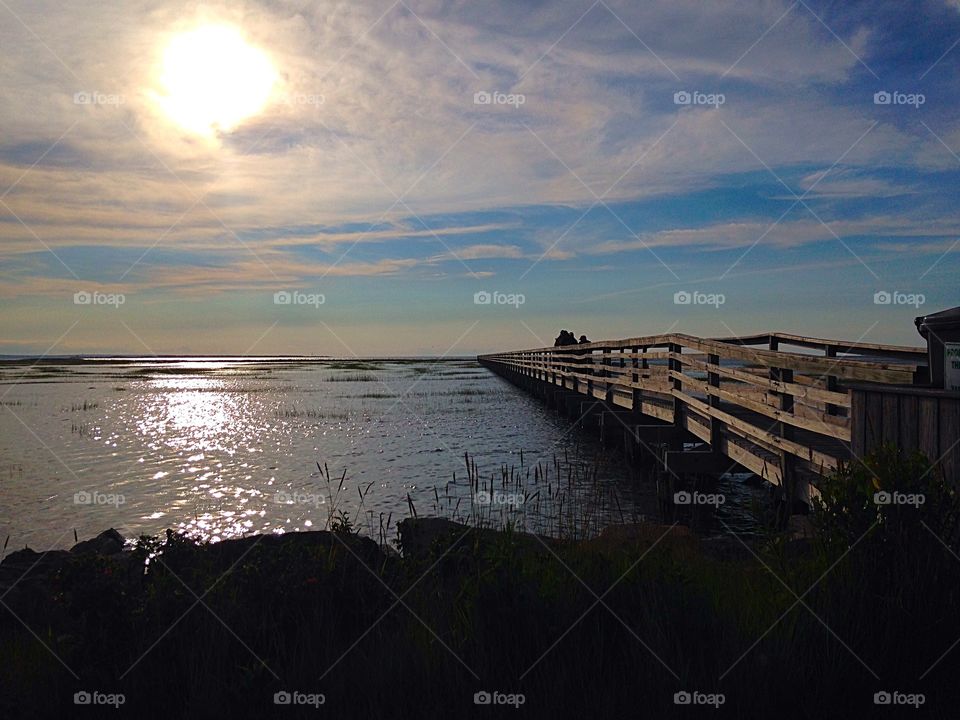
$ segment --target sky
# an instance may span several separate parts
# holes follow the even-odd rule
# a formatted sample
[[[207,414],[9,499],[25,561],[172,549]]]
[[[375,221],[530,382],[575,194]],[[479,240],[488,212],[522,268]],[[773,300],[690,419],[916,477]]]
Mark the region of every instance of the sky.
[[[808,2],[779,0],[618,2],[237,1],[228,3],[0,0],[0,354],[462,355],[549,345],[562,327],[597,340],[676,332],[718,337],[774,330],[821,337],[921,345],[912,318],[960,304],[960,4],[957,0]]]

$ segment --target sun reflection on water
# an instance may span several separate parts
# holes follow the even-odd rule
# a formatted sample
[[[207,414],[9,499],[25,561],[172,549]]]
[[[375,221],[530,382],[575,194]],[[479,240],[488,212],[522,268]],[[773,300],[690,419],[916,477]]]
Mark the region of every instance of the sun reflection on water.
[[[148,385],[150,391],[137,419],[138,434],[164,455],[164,460],[173,461],[175,472],[157,472],[153,478],[175,488],[174,506],[193,515],[177,524],[179,530],[212,542],[257,530],[255,519],[265,517],[265,497],[253,481],[248,488],[224,480],[224,464],[239,454],[263,452],[256,446],[257,438],[247,392],[237,392],[230,378],[193,376],[151,379]],[[243,480],[254,481],[253,473],[242,475]]]

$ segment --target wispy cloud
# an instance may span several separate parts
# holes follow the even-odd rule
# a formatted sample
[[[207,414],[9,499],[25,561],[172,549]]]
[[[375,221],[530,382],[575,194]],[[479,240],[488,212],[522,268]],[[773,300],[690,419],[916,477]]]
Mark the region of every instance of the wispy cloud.
[[[320,6],[301,0],[220,2],[198,5],[132,0],[66,6],[49,0],[12,0],[0,9],[0,293],[6,298],[55,297],[82,281],[171,300],[208,294],[258,292],[280,282],[294,286],[345,278],[380,278],[401,298],[416,296],[427,279],[527,277],[530,298],[548,294],[578,269],[627,282],[640,267],[688,269],[754,247],[772,253],[808,252],[797,265],[816,265],[818,248],[845,243],[918,257],[945,251],[960,232],[949,188],[960,178],[959,49],[949,50],[960,31],[956,0],[924,0],[908,11],[897,1],[837,6],[758,0],[705,3],[692,0],[620,1],[581,7],[500,2],[337,2]],[[175,33],[209,22],[233,24],[274,62],[280,79],[262,112],[221,137],[191,137],[172,123],[157,100],[160,53]],[[879,90],[923,92],[927,102],[915,108],[877,105],[873,95]],[[34,337],[23,323],[0,328],[5,338]],[[111,103],[77,103],[77,92],[115,97]],[[682,101],[683,93],[714,96],[714,104]],[[777,216],[806,191],[805,200],[779,221]],[[904,23],[908,12],[925,23]]]

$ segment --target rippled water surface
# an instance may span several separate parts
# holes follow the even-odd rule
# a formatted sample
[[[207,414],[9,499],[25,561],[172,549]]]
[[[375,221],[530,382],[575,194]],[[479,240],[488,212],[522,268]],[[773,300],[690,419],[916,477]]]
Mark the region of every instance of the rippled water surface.
[[[206,360],[103,362],[0,366],[0,531],[13,547],[62,547],[72,545],[74,529],[82,540],[112,525],[128,536],[174,528],[214,540],[249,533],[323,528],[341,511],[373,537],[414,508],[420,515],[439,514],[466,518],[476,493],[468,484],[464,454],[468,453],[481,479],[509,492],[521,484],[529,512],[536,508],[544,531],[563,514],[560,487],[567,506],[591,503],[599,523],[652,512],[652,497],[634,488],[617,454],[600,452],[595,443],[528,396],[469,360],[341,362]],[[497,517],[518,515],[508,493]]]

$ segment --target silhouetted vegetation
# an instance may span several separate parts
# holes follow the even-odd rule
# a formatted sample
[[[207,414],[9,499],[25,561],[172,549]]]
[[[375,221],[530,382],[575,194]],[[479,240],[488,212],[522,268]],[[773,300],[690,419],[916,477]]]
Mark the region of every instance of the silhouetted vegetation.
[[[279,708],[272,703],[278,690],[325,694],[322,713],[338,717],[492,717],[503,711],[473,704],[476,691],[524,694],[517,717],[685,717],[700,712],[716,717],[869,717],[914,710],[874,706],[875,692],[923,693],[922,716],[950,717],[960,698],[956,678],[960,652],[950,646],[960,637],[960,576],[956,493],[924,459],[885,448],[863,464],[845,468],[822,485],[813,539],[777,532],[740,546],[741,553],[719,552],[681,526],[645,524],[614,527],[589,540],[548,539],[504,529],[471,528],[441,518],[403,521],[395,550],[356,534],[352,518],[332,515],[328,531],[252,537],[205,546],[177,535],[140,539],[132,551],[119,552],[113,536],[56,556],[13,553],[0,566],[0,590],[9,609],[0,614],[0,717],[80,717],[72,693],[92,689],[125,694],[123,713],[147,717],[320,717],[313,708]],[[675,705],[675,692],[723,693],[719,710]]]

